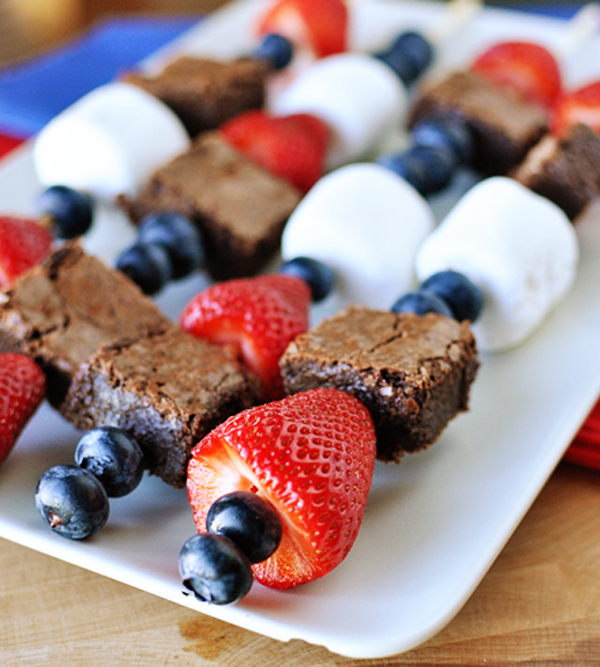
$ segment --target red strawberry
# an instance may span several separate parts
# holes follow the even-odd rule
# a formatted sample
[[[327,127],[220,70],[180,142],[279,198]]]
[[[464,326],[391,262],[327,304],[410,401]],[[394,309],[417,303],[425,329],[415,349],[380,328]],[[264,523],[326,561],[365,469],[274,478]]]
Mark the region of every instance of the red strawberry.
[[[323,174],[324,164],[330,136],[328,126],[321,120],[308,114],[296,114],[280,117],[272,116],[261,110],[255,110],[243,114],[222,125],[221,130],[228,142],[239,151],[268,171],[290,182],[305,194]]]
[[[8,353],[0,353],[0,464],[4,461],[12,449],[26,424],[41,402],[45,391],[45,376],[39,367],[30,358],[20,354]]]
[[[591,129],[600,134],[600,81],[596,81],[571,92],[562,94],[558,99],[552,112],[551,123],[551,131],[558,136],[563,136],[570,127],[576,124],[581,123],[588,125]]]
[[[42,261],[50,251],[52,241],[52,237],[49,231],[32,219],[10,216],[0,216],[0,287],[10,284],[22,273]]]
[[[299,48],[307,48],[313,51],[316,57],[320,58],[347,50],[348,10],[346,3],[342,0],[278,0],[272,6],[261,18],[258,27],[258,35],[276,32],[286,37]]]
[[[233,280],[215,284],[192,299],[184,309],[180,321],[182,328],[196,336],[218,344],[231,346],[246,365],[261,381],[264,400],[272,400],[283,396],[283,387],[278,363],[280,357],[293,338],[307,330],[309,321],[310,291],[304,280],[291,276],[276,274]]]
[[[547,49],[537,44],[526,42],[503,42],[492,47],[480,55],[474,62],[471,69],[483,77],[501,86],[509,87],[515,90],[528,100],[544,107],[549,108],[554,104],[561,90],[561,75],[556,59]]]
[[[270,587],[284,589],[317,579],[335,568],[347,555],[357,537],[372,480],[375,459],[376,441],[372,419],[368,411],[355,397],[335,389],[315,389],[248,410],[232,417],[212,431],[194,448],[188,469],[187,490],[198,532],[204,531],[206,516],[212,503],[225,494],[237,490],[253,491],[270,502],[279,513],[283,524],[283,538],[277,551],[266,560],[253,566],[257,580]]]

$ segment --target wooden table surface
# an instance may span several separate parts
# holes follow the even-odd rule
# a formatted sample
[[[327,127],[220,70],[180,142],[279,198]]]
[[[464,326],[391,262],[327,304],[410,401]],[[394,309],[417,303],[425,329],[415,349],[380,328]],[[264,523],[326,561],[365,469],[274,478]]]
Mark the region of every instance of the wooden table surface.
[[[559,666],[577,667],[600,664],[600,474],[561,463],[486,577],[458,616],[437,636],[415,650],[385,659],[357,660],[343,658],[300,641],[281,643],[233,626],[9,542],[0,539],[0,663],[2,667],[92,666],[173,666],[290,667],[431,666],[454,665],[462,667]]]

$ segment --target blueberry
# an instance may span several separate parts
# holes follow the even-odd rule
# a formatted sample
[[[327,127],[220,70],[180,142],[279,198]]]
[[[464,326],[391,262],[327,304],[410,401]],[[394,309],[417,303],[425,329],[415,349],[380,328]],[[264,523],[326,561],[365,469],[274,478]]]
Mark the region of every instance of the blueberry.
[[[71,239],[86,233],[92,224],[93,216],[93,200],[89,194],[61,185],[55,185],[48,188],[38,197],[36,209],[38,215],[49,217],[52,223],[55,235],[62,239]]]
[[[420,33],[413,31],[407,31],[398,36],[387,49],[374,55],[388,65],[406,85],[413,83],[429,65],[433,58],[433,48],[430,42]]]
[[[136,243],[120,253],[115,266],[137,284],[145,294],[151,295],[160,291],[173,276],[173,268],[169,252],[162,244],[154,243]]]
[[[141,481],[144,472],[143,453],[137,442],[125,431],[119,428],[110,426],[103,426],[88,431],[79,441],[75,451],[75,463],[94,475],[103,485],[109,497],[121,497],[133,491]]]
[[[173,272],[172,279],[178,279],[183,278],[202,266],[204,262],[204,251],[200,231],[197,226],[186,216],[171,212],[150,213],[141,220],[137,240],[139,244],[156,243],[162,245],[166,248],[170,256]]]
[[[317,303],[325,299],[332,291],[335,281],[335,275],[333,269],[318,260],[306,257],[297,257],[282,264],[279,270],[281,273],[297,277],[305,281],[308,285],[311,291],[311,297],[313,302]]]
[[[403,153],[383,155],[377,159],[377,163],[398,174],[414,187],[417,191],[426,196],[439,192],[449,184],[453,176],[456,164],[454,154],[448,149],[414,145]]]
[[[192,591],[199,600],[221,605],[237,602],[249,592],[253,582],[253,577],[250,562],[230,540],[218,534],[200,533],[187,540],[179,553],[179,571],[185,587]]]
[[[206,525],[208,532],[221,535],[228,538],[238,547],[251,563],[257,563],[267,559],[279,546],[282,535],[282,525],[280,517],[270,503],[255,493],[243,491],[238,491],[224,495],[212,504],[207,515]]]
[[[448,270],[434,274],[422,283],[421,288],[432,292],[445,300],[450,307],[456,319],[460,321],[467,320],[473,322],[477,320],[483,306],[483,297],[480,289],[475,285],[464,275],[456,271]]]
[[[264,36],[260,44],[251,55],[256,58],[267,60],[275,71],[285,68],[290,62],[293,56],[293,48],[289,40],[283,36],[276,33],[269,33]]]
[[[42,517],[53,531],[64,537],[76,540],[81,540],[92,535],[105,525],[109,514],[109,502],[107,494],[101,483],[90,473],[76,465],[57,465],[44,472],[37,483],[35,494],[36,505]]]
[[[408,292],[397,300],[392,306],[391,311],[397,313],[414,313],[418,315],[423,315],[431,312],[440,314],[452,318],[454,317],[449,305],[440,297],[430,291],[419,289],[419,290]]]
[[[473,155],[473,137],[466,121],[455,114],[448,114],[436,117],[426,118],[415,124],[412,129],[412,140],[415,145],[426,146],[447,150],[455,156],[457,166],[461,164],[466,165],[470,163]]]

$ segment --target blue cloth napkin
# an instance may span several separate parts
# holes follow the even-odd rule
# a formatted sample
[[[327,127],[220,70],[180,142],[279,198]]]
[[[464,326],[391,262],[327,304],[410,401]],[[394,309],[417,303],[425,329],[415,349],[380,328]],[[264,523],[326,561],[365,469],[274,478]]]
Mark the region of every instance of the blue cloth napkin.
[[[200,17],[163,18],[159,17],[119,17],[102,22],[79,38],[62,47],[21,64],[0,71],[0,132],[21,138],[26,138],[37,132],[53,117],[91,90],[112,80],[120,74],[175,38],[198,21]]]

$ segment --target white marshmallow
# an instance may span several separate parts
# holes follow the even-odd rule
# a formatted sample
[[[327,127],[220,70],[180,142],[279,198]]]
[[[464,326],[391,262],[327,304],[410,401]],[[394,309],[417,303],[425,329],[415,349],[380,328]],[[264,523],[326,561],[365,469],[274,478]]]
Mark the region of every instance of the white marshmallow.
[[[334,168],[343,164],[364,159],[378,152],[382,145],[392,132],[401,128],[408,106],[406,88],[397,75],[381,61],[367,54],[347,52],[320,59],[301,73],[281,92],[270,101],[271,111],[277,115],[287,115],[297,113],[308,113],[318,117],[328,124],[333,134],[331,146],[328,156],[328,169]]]
[[[579,252],[577,239],[573,226],[560,208],[511,179],[504,177],[494,177],[477,184],[457,203],[440,225],[423,243],[416,257],[416,273],[421,282],[436,272],[451,269],[462,273],[483,291],[484,305],[480,316],[472,327],[480,350],[498,351],[515,346],[527,338],[540,323],[549,311],[565,294],[575,278]]]
[[[38,178],[44,186],[60,184],[87,191],[95,195],[109,198],[121,194],[133,195],[154,170],[188,148],[191,140],[180,120],[164,103],[136,86],[119,82],[98,87],[53,119],[39,134],[34,144],[33,159]]]
[[[414,260],[418,247],[434,227],[434,217],[429,205],[417,191],[399,176],[379,165],[364,163],[344,166],[323,177],[309,192],[292,214],[285,227],[282,240],[282,254],[284,261],[303,255],[318,260],[333,268],[336,273],[336,296],[340,307],[352,303],[361,303],[377,308],[389,309],[395,300],[414,285]]]

